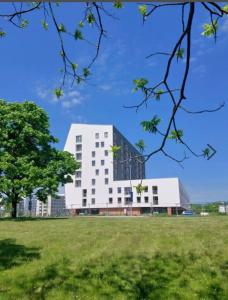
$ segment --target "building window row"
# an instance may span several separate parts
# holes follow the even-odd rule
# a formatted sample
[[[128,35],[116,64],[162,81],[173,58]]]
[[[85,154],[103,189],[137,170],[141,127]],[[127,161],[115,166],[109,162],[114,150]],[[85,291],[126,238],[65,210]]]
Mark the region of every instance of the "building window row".
[[[104,138],[108,138],[108,132],[104,132],[103,134]],[[99,139],[100,135],[99,133],[95,133],[95,138],[98,139]]]
[[[95,145],[96,148],[100,148],[98,147],[104,148],[105,145],[104,142],[96,142]]]
[[[96,152],[94,151],[92,151],[91,154],[93,158],[96,156]],[[110,152],[108,150],[104,150],[104,155],[107,156],[108,156],[108,152]]]
[[[158,196],[153,196],[153,202],[151,202],[151,204],[156,205],[158,205]],[[144,198],[144,202],[147,203],[149,203],[149,197],[145,196]],[[142,202],[142,198],[138,196],[137,199],[137,203],[141,203]]]
[[[96,161],[94,160],[92,160],[91,165],[94,166],[96,165]],[[103,160],[101,160],[101,166],[104,166],[105,165],[105,161]]]
[[[158,205],[158,198],[159,197],[155,196],[153,198],[153,205]],[[82,201],[82,206],[87,206],[87,199],[83,198]],[[108,199],[108,204],[113,204],[113,199],[114,198],[110,197]],[[117,203],[120,204],[122,204],[122,198],[120,197],[117,198]],[[129,198],[124,198],[125,201],[124,202],[125,204],[129,204]],[[94,205],[96,201],[95,202],[95,198],[91,198],[91,204]],[[144,202],[147,203],[148,203],[149,200],[147,196],[145,197],[144,198]],[[137,197],[137,203],[141,203],[141,197]],[[84,191],[87,191],[83,189],[83,197],[87,197],[86,192],[84,194]],[[92,193],[95,194],[95,193],[96,192]]]

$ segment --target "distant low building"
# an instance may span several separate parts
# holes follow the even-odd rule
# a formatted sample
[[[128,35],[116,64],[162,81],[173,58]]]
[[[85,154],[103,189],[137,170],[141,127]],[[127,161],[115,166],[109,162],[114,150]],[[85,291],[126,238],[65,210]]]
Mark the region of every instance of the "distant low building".
[[[65,210],[65,198],[64,194],[58,194],[57,197],[52,198],[54,197],[49,196],[47,201],[46,203],[40,202],[37,198],[33,197],[31,200],[27,198],[21,201],[18,205],[18,212],[19,216],[38,216],[42,217],[51,216],[58,216],[63,214]]]
[[[224,203],[224,204],[219,205],[219,213],[224,214],[228,214],[228,203]]]

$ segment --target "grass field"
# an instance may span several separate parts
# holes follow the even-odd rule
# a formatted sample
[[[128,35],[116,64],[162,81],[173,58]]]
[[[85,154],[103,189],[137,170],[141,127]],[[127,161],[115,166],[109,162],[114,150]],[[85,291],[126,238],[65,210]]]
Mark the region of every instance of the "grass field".
[[[170,299],[214,299],[223,300],[228,299],[228,217],[204,217],[206,218],[194,217],[185,218],[181,217],[109,218],[94,218],[84,217],[72,219],[21,221],[0,221],[0,300],[41,299],[87,299],[92,300],[113,299],[117,300]]]

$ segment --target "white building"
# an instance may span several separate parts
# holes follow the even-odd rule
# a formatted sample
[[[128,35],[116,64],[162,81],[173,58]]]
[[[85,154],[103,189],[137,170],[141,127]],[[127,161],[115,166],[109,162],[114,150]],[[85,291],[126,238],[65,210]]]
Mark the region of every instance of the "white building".
[[[161,212],[176,213],[177,210],[181,211],[189,206],[189,200],[178,178],[145,179],[145,170],[144,159],[136,149],[114,126],[108,125],[72,124],[67,138],[64,150],[72,153],[81,164],[81,168],[77,170],[73,178],[73,182],[65,185],[65,192],[66,208],[71,209],[77,214],[88,212],[102,214],[132,214],[136,215],[156,211]],[[121,147],[116,156],[110,151],[113,145]],[[141,194],[137,194],[136,186],[141,183],[145,190]]]
[[[18,206],[18,214],[22,216],[38,216],[42,217],[51,216],[59,216],[65,214],[65,195],[58,192],[57,197],[54,197],[48,196],[46,203],[44,203],[40,201],[35,197],[33,197],[30,202],[30,198],[26,198],[19,203]]]

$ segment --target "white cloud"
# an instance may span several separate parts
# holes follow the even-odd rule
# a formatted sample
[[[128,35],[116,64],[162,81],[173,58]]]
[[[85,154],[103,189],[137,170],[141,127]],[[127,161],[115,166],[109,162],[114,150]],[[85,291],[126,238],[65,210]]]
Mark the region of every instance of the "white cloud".
[[[112,89],[112,86],[108,84],[103,84],[105,85],[100,85],[100,89],[104,91],[108,91]]]
[[[39,85],[36,89],[37,94],[40,99],[45,100],[51,103],[56,103],[60,104],[63,108],[68,109],[81,104],[88,98],[88,95],[84,95],[81,91],[77,90],[74,88],[64,88],[64,91],[63,96],[58,99],[54,94],[53,92],[54,88],[47,87],[43,85]]]
[[[192,73],[194,73],[200,76],[204,75],[206,71],[206,66],[201,64],[202,65],[199,65],[195,67],[192,69]]]

